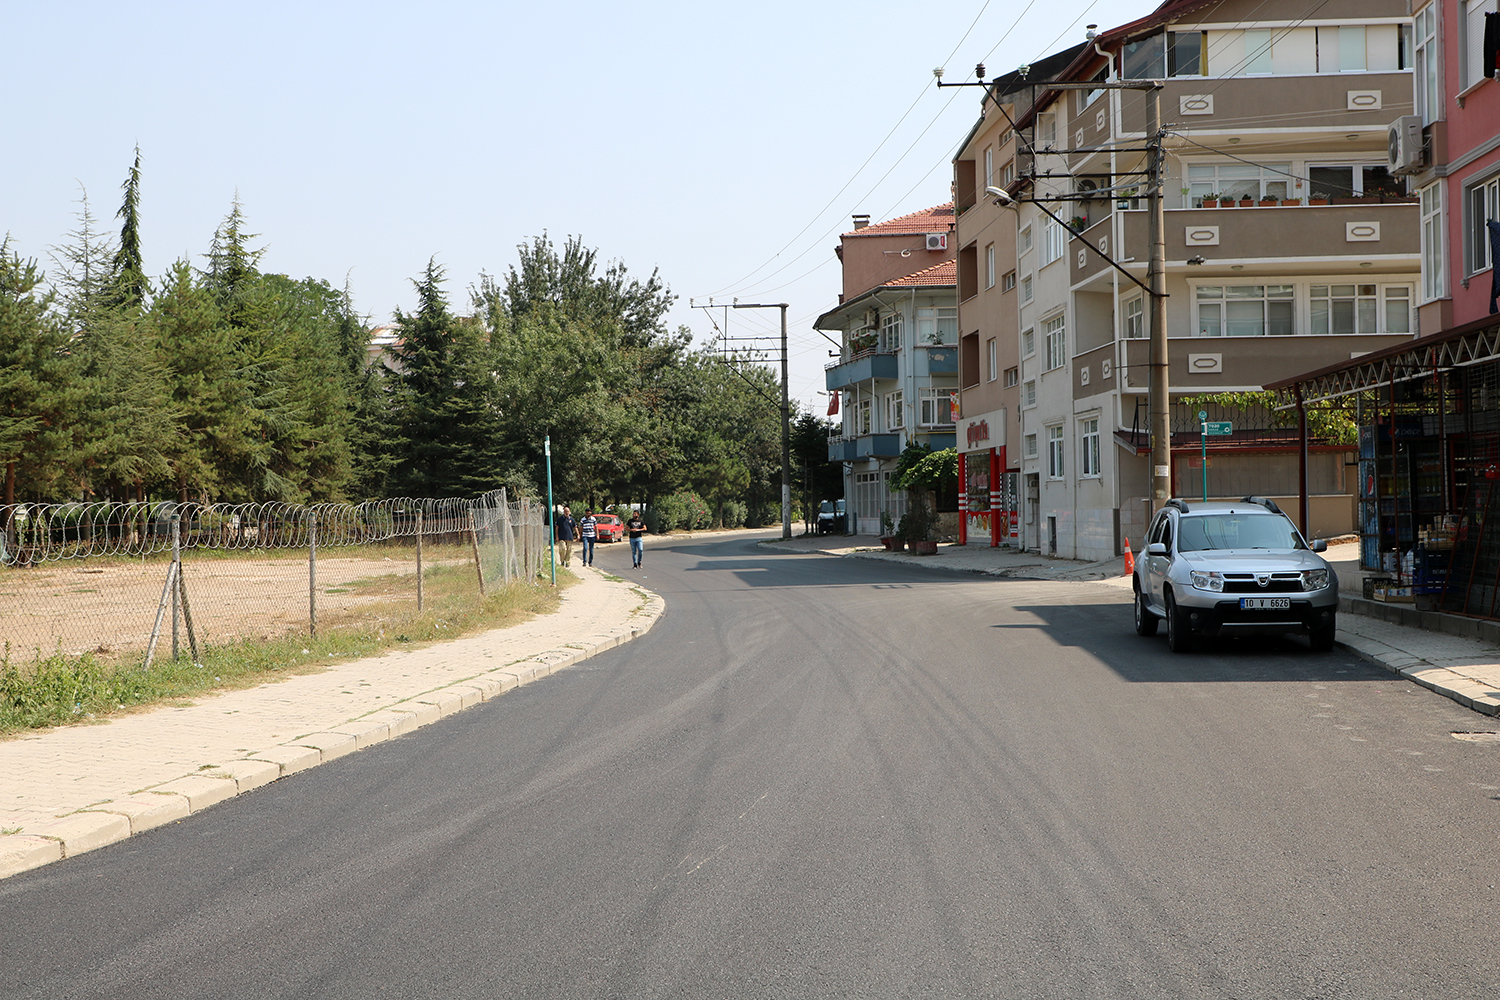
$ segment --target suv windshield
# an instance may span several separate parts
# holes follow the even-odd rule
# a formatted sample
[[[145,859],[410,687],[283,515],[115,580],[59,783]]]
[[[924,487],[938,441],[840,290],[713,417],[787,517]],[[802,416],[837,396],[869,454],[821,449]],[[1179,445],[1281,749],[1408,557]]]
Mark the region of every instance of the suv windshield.
[[[1228,513],[1186,517],[1180,520],[1178,550],[1183,552],[1224,549],[1301,549],[1305,547],[1292,522],[1284,516],[1274,514]]]

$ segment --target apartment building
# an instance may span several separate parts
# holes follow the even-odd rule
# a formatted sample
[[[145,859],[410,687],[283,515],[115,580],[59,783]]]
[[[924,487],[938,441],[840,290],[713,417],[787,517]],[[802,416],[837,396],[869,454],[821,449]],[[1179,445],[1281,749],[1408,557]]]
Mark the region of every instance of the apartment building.
[[[1008,424],[1019,447],[1020,541],[1026,548],[1070,558],[1093,559],[1117,555],[1126,536],[1137,546],[1151,512],[1147,415],[1150,297],[1146,294],[1148,247],[1147,148],[1159,137],[1162,153],[1168,377],[1173,404],[1171,470],[1174,495],[1295,494],[1298,450],[1278,415],[1265,407],[1195,401],[1205,395],[1256,392],[1273,380],[1413,338],[1422,255],[1420,205],[1387,166],[1388,123],[1413,109],[1411,22],[1403,0],[1330,0],[1314,9],[1284,0],[1174,0],[1144,19],[1100,33],[1072,52],[1061,71],[1029,66],[989,91],[997,111],[1014,105],[1015,179],[1004,186],[1016,209],[996,208],[975,171],[956,163],[962,328],[981,344],[1005,327],[962,282],[971,210],[1013,227],[1015,253],[1018,420]],[[1349,446],[1315,441],[1309,476],[1335,523],[1352,526],[1354,505]],[[1146,134],[1147,94],[1137,90],[1048,88],[1049,79],[1079,83],[1159,80],[1161,135]],[[1234,424],[1233,433],[1206,446],[1198,413]]]
[[[938,450],[955,446],[954,405],[957,390],[958,348],[955,253],[952,247],[953,206],[951,202],[872,225],[866,216],[855,216],[854,229],[843,234],[836,252],[842,264],[843,286],[838,306],[820,316],[813,326],[838,337],[838,357],[825,368],[826,389],[836,397],[842,420],[829,439],[829,460],[842,463],[850,521],[859,533],[879,533],[884,516],[898,524],[907,507],[904,493],[890,486],[899,455],[908,444],[918,441]]]

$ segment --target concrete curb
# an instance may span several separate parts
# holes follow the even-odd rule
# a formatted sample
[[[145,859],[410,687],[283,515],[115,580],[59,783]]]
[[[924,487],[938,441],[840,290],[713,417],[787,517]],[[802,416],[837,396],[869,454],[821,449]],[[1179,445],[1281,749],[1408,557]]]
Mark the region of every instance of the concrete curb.
[[[101,847],[187,816],[281,778],[402,735],[645,635],[666,610],[660,595],[631,586],[644,599],[623,624],[567,648],[551,650],[465,678],[347,721],[328,732],[311,733],[221,764],[209,765],[171,780],[105,800],[21,834],[0,835],[0,879]]]
[[[1349,636],[1341,632],[1334,644],[1365,661],[1390,671],[1421,686],[1451,699],[1472,710],[1493,717],[1500,716],[1500,692],[1471,678],[1439,665],[1433,664],[1373,639]]]

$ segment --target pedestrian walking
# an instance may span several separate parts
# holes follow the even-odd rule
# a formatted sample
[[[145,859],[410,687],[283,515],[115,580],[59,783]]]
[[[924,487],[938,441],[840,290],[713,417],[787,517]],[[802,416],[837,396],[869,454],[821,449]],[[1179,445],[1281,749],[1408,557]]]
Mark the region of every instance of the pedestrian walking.
[[[582,542],[582,560],[584,566],[592,566],[597,535],[597,522],[593,512],[590,508],[577,523],[579,535]]]
[[[638,510],[633,512],[626,525],[634,568],[638,568],[642,565],[643,549],[643,536],[647,530],[640,511]]]
[[[562,509],[562,516],[556,519],[556,537],[560,553],[562,567],[569,566],[573,541],[577,536],[577,526],[569,507],[565,506]]]

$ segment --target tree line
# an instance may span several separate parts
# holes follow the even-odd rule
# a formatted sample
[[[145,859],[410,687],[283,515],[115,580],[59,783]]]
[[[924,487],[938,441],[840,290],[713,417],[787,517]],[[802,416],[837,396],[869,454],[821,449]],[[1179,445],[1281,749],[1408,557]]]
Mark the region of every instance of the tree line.
[[[690,490],[718,509],[735,504],[756,524],[780,518],[780,388],[773,373],[750,356],[694,348],[686,326],[669,332],[665,318],[675,298],[656,271],[642,280],[617,261],[606,264],[576,236],[557,246],[544,234],[518,246],[518,260],[497,277],[483,272],[456,307],[444,268],[433,257],[413,283],[417,308],[394,316],[399,341],[386,358],[370,360],[369,323],[354,310],[350,294],[320,279],[264,273],[239,199],[214,232],[201,266],[179,259],[161,277],[148,279],[141,254],[141,171],[139,150],[122,188],[117,230],[103,231],[84,197],[76,228],[44,268],[0,240],[0,464],[4,472],[3,502],[115,501],[314,502],[406,496],[473,496],[498,487],[538,497],[546,491],[545,441],[550,437],[554,494],[576,502],[638,501]],[[794,413],[794,497],[837,495],[838,471],[826,462],[826,423],[812,413]]]

